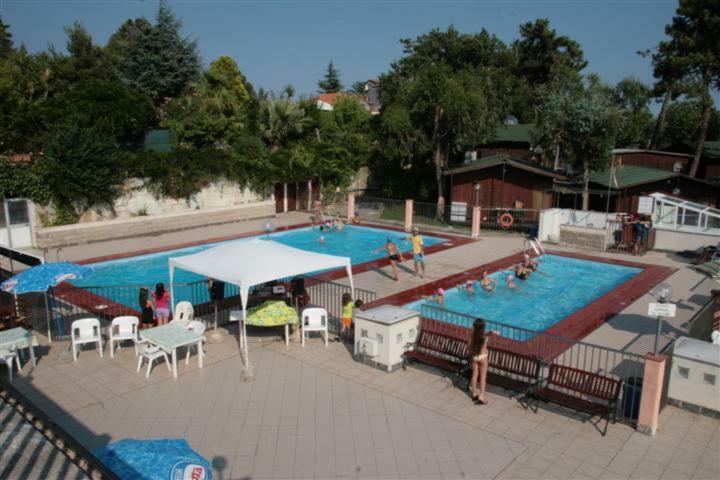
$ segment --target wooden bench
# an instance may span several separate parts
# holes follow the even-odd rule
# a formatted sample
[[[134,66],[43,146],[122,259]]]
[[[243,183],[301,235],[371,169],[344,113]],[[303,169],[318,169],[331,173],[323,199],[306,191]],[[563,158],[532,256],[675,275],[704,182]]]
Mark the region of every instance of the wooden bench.
[[[512,351],[498,348],[488,347],[488,367],[487,382],[505,389],[514,391],[519,393],[526,394],[539,383],[542,363],[540,358],[517,353]]]
[[[551,364],[548,377],[544,385],[534,395],[539,400],[556,404],[589,414],[593,416],[597,416],[606,420],[605,427],[601,432],[603,436],[606,434],[608,425],[611,419],[615,423],[616,407],[622,382],[610,377],[556,364]]]
[[[416,341],[405,346],[406,350],[403,355],[403,369],[405,369],[410,362],[417,361],[436,366],[453,372],[462,375],[469,365],[468,360],[468,351],[467,340],[450,335],[426,330],[421,330]]]

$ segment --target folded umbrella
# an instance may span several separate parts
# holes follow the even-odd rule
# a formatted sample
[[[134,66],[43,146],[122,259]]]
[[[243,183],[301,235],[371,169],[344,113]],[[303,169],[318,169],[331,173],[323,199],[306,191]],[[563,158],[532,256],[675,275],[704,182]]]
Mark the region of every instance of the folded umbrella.
[[[209,462],[194,451],[184,439],[166,439],[144,440],[125,439],[105,446],[94,449],[92,453],[114,473],[123,480],[212,480],[212,471]]]

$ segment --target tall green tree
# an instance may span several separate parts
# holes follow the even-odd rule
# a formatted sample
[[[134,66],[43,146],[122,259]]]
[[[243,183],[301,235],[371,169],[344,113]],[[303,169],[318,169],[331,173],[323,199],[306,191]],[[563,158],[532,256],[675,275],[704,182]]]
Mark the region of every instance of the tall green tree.
[[[583,210],[589,209],[589,197],[588,184],[590,171],[606,168],[619,131],[622,125],[621,112],[607,97],[593,92],[588,92],[580,97],[564,94],[559,94],[548,97],[538,108],[540,139],[546,146],[562,144],[565,158],[582,170],[583,194]]]
[[[663,146],[673,146],[675,147],[693,144],[693,140],[697,138],[703,112],[703,104],[696,99],[688,99],[686,100],[673,102],[668,109],[666,124],[661,140]],[[714,108],[710,115],[710,119],[708,123],[707,137],[710,141],[720,139],[720,112]]]
[[[392,64],[390,72],[381,77],[381,101],[384,107],[401,106],[409,113],[412,127],[421,131],[432,153],[430,158],[414,160],[429,162],[434,166],[438,211],[438,216],[444,212],[445,194],[442,172],[452,156],[461,155],[464,150],[478,145],[491,137],[503,114],[504,106],[503,83],[497,67],[505,46],[493,36],[484,31],[475,35],[463,35],[451,26],[447,31],[434,30],[415,39],[403,39],[404,57]]]
[[[319,93],[333,93],[340,92],[343,88],[340,78],[340,71],[336,69],[332,61],[330,61],[323,79],[318,82]]]
[[[350,89],[350,93],[353,93],[359,95],[365,94],[365,88],[366,82],[362,81],[357,81],[353,82]]]
[[[513,49],[516,61],[515,69],[519,77],[526,82],[528,90],[524,96],[526,102],[531,105],[541,102],[543,96],[569,90],[577,92],[581,90],[581,72],[587,65],[582,48],[577,42],[565,35],[558,35],[556,31],[550,27],[550,21],[545,18],[522,24],[519,29],[521,37],[513,43]]]
[[[12,35],[7,24],[3,23],[1,16],[0,18],[0,60],[8,58],[12,54],[14,50],[12,38]]]
[[[720,89],[720,0],[680,0],[676,14],[665,30],[671,40],[660,43],[660,49],[667,48],[672,52],[672,65],[681,72],[686,81],[697,84],[700,91],[700,100],[702,104],[702,112],[696,145],[696,150],[690,168],[689,175],[696,176],[699,165],[699,161],[703,151],[712,109],[711,89]]]
[[[139,20],[132,23],[125,23],[112,41],[113,58],[117,74],[121,80],[129,86],[151,97],[157,105],[167,100],[165,99],[177,97],[190,82],[198,78],[200,71],[200,62],[195,41],[180,35],[181,23],[173,14],[165,1],[161,0],[154,25],[148,27],[147,22]]]
[[[290,99],[286,98],[274,98],[272,97],[261,100],[260,105],[260,128],[261,136],[268,142],[271,152],[276,152],[289,141],[296,138],[305,131],[306,127],[310,124],[310,120],[306,115],[305,109],[300,107]]]
[[[67,38],[66,46],[67,54],[60,53],[51,48],[50,53],[51,62],[50,66],[51,74],[49,82],[50,95],[66,92],[78,83],[92,79],[101,80],[115,80],[108,57],[101,46],[94,44],[91,36],[82,23],[76,22],[72,25],[64,28]]]
[[[650,132],[652,128],[653,118],[649,108],[649,102],[651,94],[650,88],[636,78],[629,77],[621,80],[614,88],[611,96],[615,104],[620,108],[623,126],[616,141],[618,146],[645,146],[650,138]]]

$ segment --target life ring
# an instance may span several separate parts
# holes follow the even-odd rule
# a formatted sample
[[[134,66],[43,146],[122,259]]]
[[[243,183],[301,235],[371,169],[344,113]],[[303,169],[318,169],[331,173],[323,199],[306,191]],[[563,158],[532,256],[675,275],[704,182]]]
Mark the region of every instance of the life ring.
[[[506,229],[510,228],[513,224],[514,223],[514,219],[512,215],[508,212],[503,213],[499,218],[499,224],[500,224],[502,228]]]

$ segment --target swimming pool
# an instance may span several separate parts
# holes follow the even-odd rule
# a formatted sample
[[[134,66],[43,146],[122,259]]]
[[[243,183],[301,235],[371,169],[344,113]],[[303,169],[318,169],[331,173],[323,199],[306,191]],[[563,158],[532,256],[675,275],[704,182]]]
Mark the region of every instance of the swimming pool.
[[[306,227],[259,236],[264,238],[269,237],[274,240],[293,247],[314,252],[350,257],[351,263],[355,265],[388,256],[383,247],[387,238],[393,239],[401,250],[406,251],[411,250],[410,242],[406,240],[407,233],[392,230],[348,225],[341,231],[334,230],[321,232],[318,227]],[[168,259],[172,257],[193,254],[223,243],[247,241],[258,236],[254,236],[225,242],[212,243],[203,245],[89,264],[93,271],[93,275],[85,280],[71,282],[76,286],[83,287],[97,286],[108,287],[131,286],[144,286],[153,287],[158,281],[169,285]],[[133,294],[128,298],[117,289],[109,289],[105,296],[110,299],[134,308],[137,302],[137,297]],[[176,270],[174,279],[175,283],[187,283],[205,280],[202,276],[182,270]],[[446,242],[445,238],[422,236],[426,247]],[[177,292],[176,298],[183,299],[182,291]],[[320,236],[324,236],[324,243],[319,242]],[[226,292],[231,295],[231,291]]]
[[[514,279],[520,289],[510,290],[503,279],[508,272],[496,272],[490,276],[499,282],[496,292],[485,292],[475,283],[476,292],[473,296],[465,290],[454,288],[446,290],[444,309],[474,317],[479,317],[488,321],[538,332],[546,331],[561,320],[584,307],[640,273],[643,269],[553,255],[545,255],[538,271],[534,273],[525,281]],[[421,300],[406,304],[405,308],[420,309],[423,304],[439,306],[437,303]],[[444,316],[438,319],[453,318]]]

